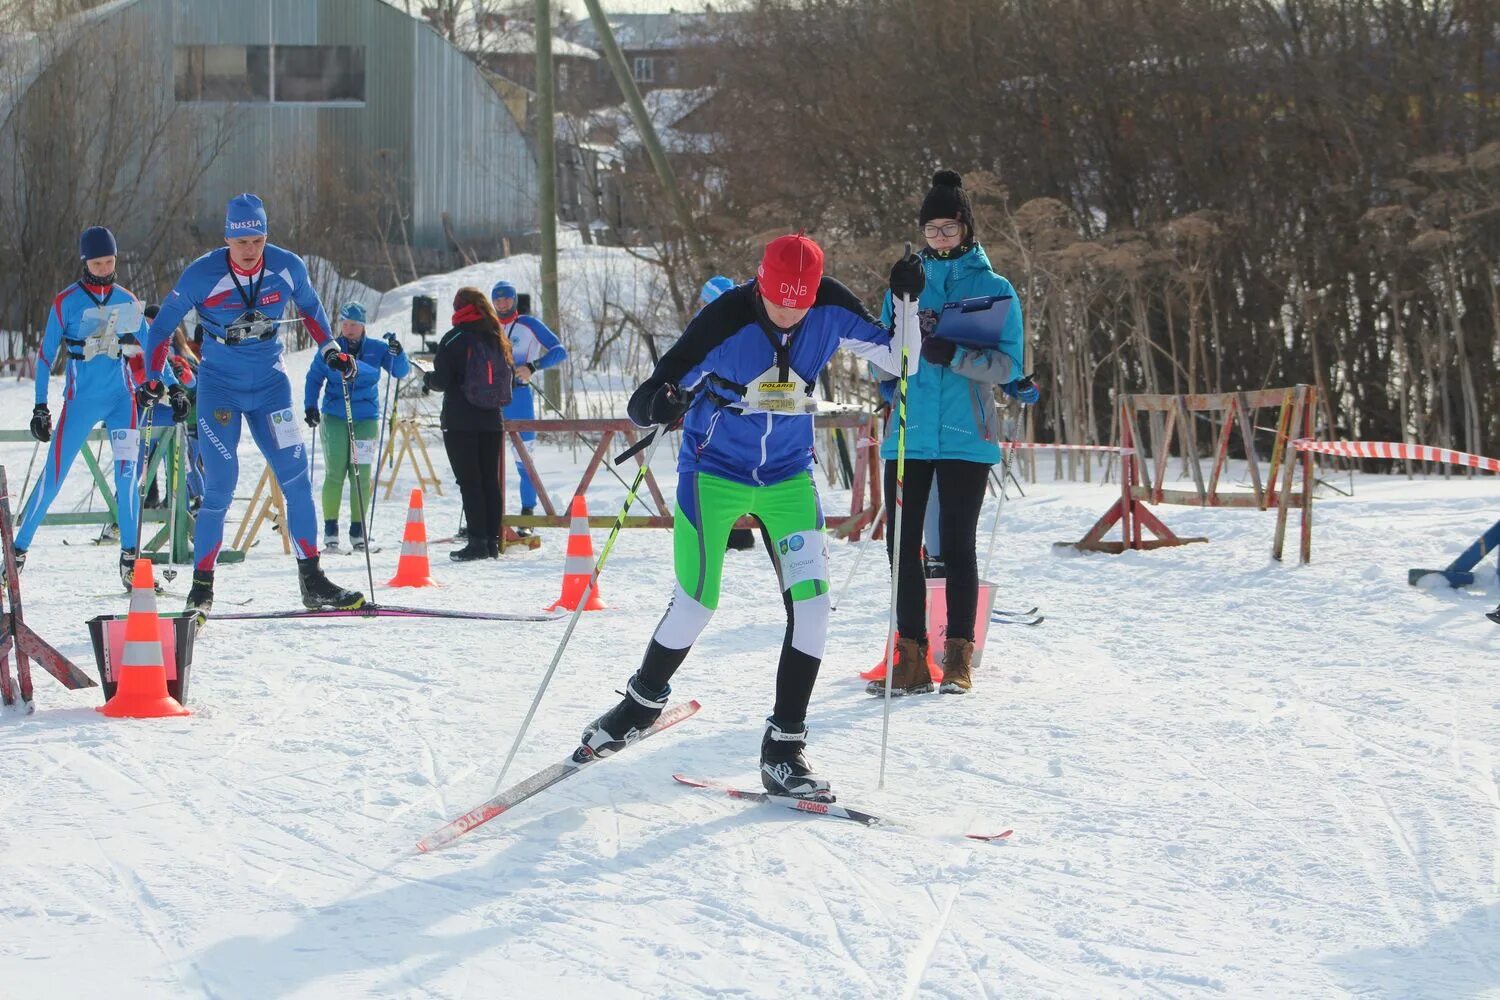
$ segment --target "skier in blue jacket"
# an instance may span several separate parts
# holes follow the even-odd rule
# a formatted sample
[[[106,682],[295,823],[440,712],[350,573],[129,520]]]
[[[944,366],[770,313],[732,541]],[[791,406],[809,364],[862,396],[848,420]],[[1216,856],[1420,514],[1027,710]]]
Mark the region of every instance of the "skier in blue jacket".
[[[1023,332],[1021,308],[1009,281],[994,272],[977,238],[971,205],[958,173],[939,169],[919,211],[919,221],[927,246],[920,252],[926,281],[918,304],[923,336],[918,365],[909,375],[907,388],[902,536],[897,601],[898,638],[891,682],[893,696],[933,691],[927,668],[926,590],[921,552],[924,521],[930,488],[936,483],[942,495],[939,532],[946,571],[947,630],[942,659],[944,693],[967,693],[971,688],[971,664],[978,589],[976,530],[991,467],[1000,460],[1000,424],[993,397],[994,386],[1028,404],[1037,401],[1037,390],[1023,375]],[[963,346],[933,334],[944,304],[991,295],[1009,300],[995,347]],[[888,555],[894,552],[897,435],[887,432],[881,451],[885,464]],[[870,694],[884,695],[884,680],[869,683]],[[889,319],[893,305],[887,296],[882,316]]]
[[[807,710],[824,650],[829,606],[827,551],[821,507],[812,474],[814,391],[819,375],[841,346],[889,372],[900,372],[901,344],[914,351],[917,332],[914,306],[894,332],[878,324],[846,287],[822,274],[823,253],[816,243],[799,233],[770,242],[754,281],[728,290],[703,308],[629,401],[629,416],[641,427],[684,420],[673,536],[676,586],[668,608],[619,704],[584,729],[583,751],[605,757],[634,741],[660,716],[670,690],[669,681],[718,606],[727,535],[740,516],[757,517],[778,575],[788,620],[777,673],[775,703],[761,745],[761,783],[773,794],[831,800],[829,782],[814,773],[805,755]],[[889,283],[895,294],[914,300],[922,289],[922,267],[913,254],[893,266]]]
[[[494,285],[491,292],[491,300],[499,317],[503,333],[508,337],[512,346],[516,372],[512,401],[503,409],[503,420],[531,420],[536,418],[536,406],[531,382],[536,372],[560,364],[569,356],[556,334],[537,318],[519,313],[517,307],[518,292],[513,282],[501,280]],[[533,516],[538,501],[537,488],[528,475],[518,456],[515,465],[518,476],[522,516]],[[535,431],[521,432],[521,439],[529,444],[537,439]],[[523,536],[532,535],[532,529],[523,527],[516,534]]]
[[[356,360],[356,377],[350,381],[336,375],[320,355],[312,360],[305,382],[304,414],[307,425],[314,428],[324,419],[323,442],[326,469],[322,490],[325,551],[339,551],[338,520],[346,479],[349,485],[351,515],[349,534],[352,550],[361,551],[366,547],[365,513],[375,485],[371,474],[381,418],[380,382],[383,371],[400,380],[410,373],[411,366],[398,339],[392,333],[383,341],[366,337],[367,314],[361,303],[349,302],[340,311],[340,335],[336,340],[341,350]],[[344,391],[348,391],[357,455],[351,456]],[[356,463],[361,488],[357,491],[349,467]]]
[[[110,229],[91,226],[80,237],[81,277],[56,296],[49,311],[38,360],[31,432],[38,442],[51,443],[42,475],[25,504],[15,542],[18,564],[23,566],[34,535],[58,493],[78,453],[97,424],[103,422],[110,433],[120,540],[120,575],[128,591],[138,542],[140,434],[133,391],[144,375],[142,340],[146,331],[141,302],[115,280],[118,246]],[[60,353],[66,353],[64,401],[54,436],[48,394],[51,369]],[[184,420],[188,409],[186,393],[173,382],[168,395],[174,420]]]
[[[321,572],[316,541],[317,522],[301,430],[292,410],[291,386],[283,365],[280,332],[284,324],[301,321],[330,369],[351,380],[357,373],[356,361],[330,335],[327,317],[301,257],[267,242],[267,217],[261,200],[251,193],[232,198],[226,207],[225,247],[206,253],[187,267],[150,327],[146,347],[150,378],[140,389],[142,399],[158,399],[172,333],[188,310],[197,310],[200,331],[205,334],[198,378],[197,409],[204,477],[204,499],[196,520],[194,539],[195,571],[186,606],[203,620],[212,608],[215,566],[223,540],[223,525],[238,477],[238,449],[242,420],[249,422],[251,435],[270,465],[284,495],[303,602],[307,608],[357,608],[365,602],[362,594],[336,586]],[[301,318],[286,318],[287,306],[295,304]]]

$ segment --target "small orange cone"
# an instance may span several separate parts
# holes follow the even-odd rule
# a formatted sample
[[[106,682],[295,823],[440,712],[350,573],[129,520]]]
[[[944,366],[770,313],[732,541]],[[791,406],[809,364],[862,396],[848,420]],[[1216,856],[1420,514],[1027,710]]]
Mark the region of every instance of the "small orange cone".
[[[404,530],[401,551],[395,576],[388,581],[387,587],[425,587],[438,585],[432,578],[427,549],[427,539],[423,509],[423,495],[420,487],[411,490],[407,519]]]
[[[138,558],[135,563],[129,611],[126,622],[124,648],[118,668],[116,693],[99,711],[109,717],[151,718],[181,716],[191,713],[168,694],[151,562],[146,558]]]
[[[861,679],[869,681],[886,679],[887,663],[883,653],[880,661],[870,669],[860,674]],[[931,647],[929,646],[927,661],[930,678],[935,683],[941,683],[944,675],[941,666],[933,659]]]
[[[585,498],[580,494],[574,496],[570,506],[570,524],[561,597],[547,609],[554,610],[561,608],[571,611],[576,610],[586,590],[590,590],[584,610],[603,610],[607,608],[601,599],[596,579],[591,590],[589,586],[593,573],[595,559],[589,527]]]

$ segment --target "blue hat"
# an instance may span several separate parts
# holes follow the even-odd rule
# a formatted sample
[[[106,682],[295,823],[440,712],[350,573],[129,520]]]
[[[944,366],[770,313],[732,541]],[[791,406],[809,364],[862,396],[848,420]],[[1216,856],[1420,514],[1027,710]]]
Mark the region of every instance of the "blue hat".
[[[245,193],[229,200],[226,208],[225,239],[261,236],[267,236],[267,217],[262,200],[254,194]]]
[[[493,300],[499,298],[511,298],[513,299],[517,297],[517,290],[515,285],[508,281],[502,280],[495,283],[492,289],[490,298]]]
[[[727,291],[734,287],[734,283],[730,278],[720,275],[716,275],[708,280],[704,285],[700,293],[700,298],[704,304],[710,303]]]
[[[80,238],[80,256],[83,261],[112,256],[116,256],[118,252],[116,239],[109,229],[101,226],[96,226],[85,229]]]
[[[349,302],[342,307],[339,314],[340,320],[348,320],[360,323],[362,325],[367,323],[367,316],[365,308],[359,302]]]

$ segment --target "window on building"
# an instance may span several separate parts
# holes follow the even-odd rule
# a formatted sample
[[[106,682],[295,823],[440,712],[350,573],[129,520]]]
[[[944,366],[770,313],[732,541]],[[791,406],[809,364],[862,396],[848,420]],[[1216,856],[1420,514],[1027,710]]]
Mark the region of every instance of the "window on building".
[[[362,103],[365,99],[365,49],[357,46],[222,46],[190,45],[175,49],[175,96],[179,102],[273,103]]]
[[[279,102],[302,103],[359,103],[365,101],[365,49],[357,46],[295,46],[279,45],[274,48],[275,62],[275,100]]]
[[[269,46],[217,46],[178,46],[175,52],[175,97],[180,102],[264,102],[270,100],[270,69]]]
[[[654,82],[654,60],[649,57],[635,57],[633,61],[632,76],[638,82]]]

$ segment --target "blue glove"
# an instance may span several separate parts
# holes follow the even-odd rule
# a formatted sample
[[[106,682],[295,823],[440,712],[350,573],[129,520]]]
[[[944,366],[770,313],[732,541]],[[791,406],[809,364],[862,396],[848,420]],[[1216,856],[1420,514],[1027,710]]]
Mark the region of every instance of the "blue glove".
[[[1039,399],[1039,391],[1028,375],[1001,386],[1004,393],[1026,405],[1035,404]]]

